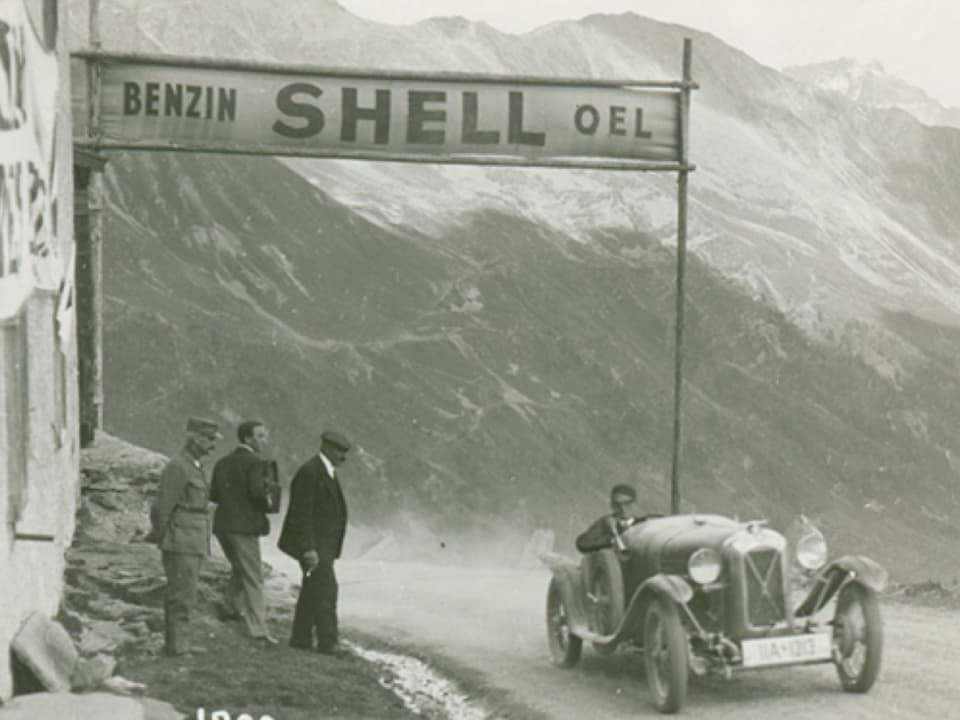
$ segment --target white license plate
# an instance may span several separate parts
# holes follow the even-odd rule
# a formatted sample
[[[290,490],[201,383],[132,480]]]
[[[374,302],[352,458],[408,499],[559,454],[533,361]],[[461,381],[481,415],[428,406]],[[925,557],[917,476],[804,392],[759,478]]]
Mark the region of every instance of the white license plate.
[[[830,659],[832,652],[832,635],[828,632],[745,640],[741,644],[744,667],[756,667],[797,663]]]

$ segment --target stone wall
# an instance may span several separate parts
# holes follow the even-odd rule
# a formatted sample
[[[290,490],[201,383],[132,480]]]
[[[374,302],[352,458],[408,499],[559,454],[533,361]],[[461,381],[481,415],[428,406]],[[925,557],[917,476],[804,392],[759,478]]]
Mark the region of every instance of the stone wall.
[[[63,586],[64,554],[72,539],[79,487],[77,420],[76,351],[72,275],[73,244],[72,145],[66,0],[0,0],[0,19],[8,28],[0,40],[13,62],[0,68],[0,182],[0,362],[0,571],[0,699],[13,693],[10,642],[30,613],[57,614]]]

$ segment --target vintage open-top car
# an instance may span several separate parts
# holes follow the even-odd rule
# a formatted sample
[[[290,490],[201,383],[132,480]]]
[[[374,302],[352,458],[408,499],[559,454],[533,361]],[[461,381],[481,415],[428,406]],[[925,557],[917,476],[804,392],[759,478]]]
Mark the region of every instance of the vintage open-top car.
[[[552,572],[546,606],[548,639],[554,663],[569,668],[578,662],[584,640],[592,643],[597,651],[605,655],[622,646],[643,650],[647,680],[654,704],[663,713],[675,712],[684,704],[689,674],[719,673],[731,678],[734,671],[792,664],[835,663],[844,691],[867,692],[875,681],[881,662],[883,637],[878,595],[887,581],[885,569],[863,556],[844,556],[827,563],[827,549],[821,532],[807,523],[792,544],[762,521],[740,522],[720,515],[661,516],[640,522],[618,535],[612,525],[615,547],[585,554],[580,562],[554,553],[542,556]],[[791,602],[798,579],[808,586],[798,603]]]

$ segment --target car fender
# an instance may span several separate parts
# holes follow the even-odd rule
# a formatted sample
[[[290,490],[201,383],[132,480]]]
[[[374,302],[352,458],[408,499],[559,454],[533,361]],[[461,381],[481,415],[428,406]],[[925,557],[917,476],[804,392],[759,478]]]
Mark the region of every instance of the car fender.
[[[631,637],[635,637],[638,631],[643,625],[646,610],[651,600],[657,596],[684,606],[693,596],[693,589],[684,578],[675,575],[659,574],[644,581],[635,591],[625,611],[618,627],[612,635],[602,636],[592,634],[585,638],[599,645],[614,646]]]
[[[888,573],[880,564],[864,556],[855,556],[851,555],[838,558],[819,571],[811,589],[803,601],[794,612],[795,617],[804,617],[812,615],[825,606],[839,591],[842,587],[850,583],[857,583],[874,592],[881,592],[886,586],[888,579]]]
[[[693,589],[685,579],[676,575],[658,574],[645,581],[640,585],[635,594],[652,593],[665,597],[679,604],[686,604],[693,596]]]

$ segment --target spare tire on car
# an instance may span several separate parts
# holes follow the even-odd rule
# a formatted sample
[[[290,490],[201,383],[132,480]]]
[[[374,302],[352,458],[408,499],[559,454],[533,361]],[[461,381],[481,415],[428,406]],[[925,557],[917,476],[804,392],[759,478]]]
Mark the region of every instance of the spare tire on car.
[[[612,549],[603,549],[586,554],[583,559],[584,578],[588,595],[590,629],[601,635],[611,635],[618,628],[624,614],[625,596],[623,574],[619,559]],[[594,643],[595,650],[601,654],[610,654],[614,647]]]

